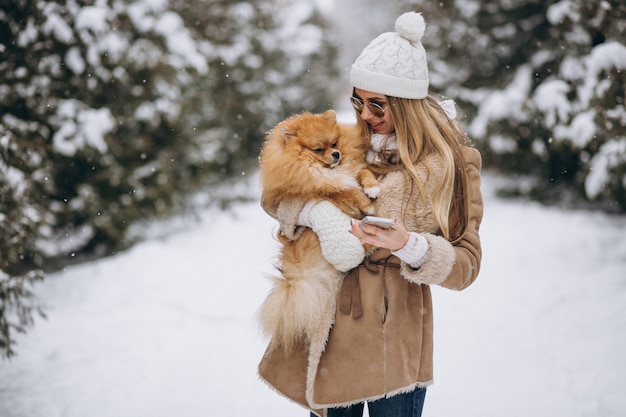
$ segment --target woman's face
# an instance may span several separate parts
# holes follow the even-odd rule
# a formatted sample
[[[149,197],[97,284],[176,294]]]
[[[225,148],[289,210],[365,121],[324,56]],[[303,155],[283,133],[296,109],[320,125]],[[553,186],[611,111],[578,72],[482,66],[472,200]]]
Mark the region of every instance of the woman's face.
[[[371,92],[359,89],[354,89],[354,96],[364,102],[360,115],[361,119],[369,125],[374,133],[381,134],[390,134],[395,132],[395,127],[392,115],[389,109],[389,103],[388,103],[385,95]],[[372,112],[373,104],[383,109],[383,116],[377,115]]]

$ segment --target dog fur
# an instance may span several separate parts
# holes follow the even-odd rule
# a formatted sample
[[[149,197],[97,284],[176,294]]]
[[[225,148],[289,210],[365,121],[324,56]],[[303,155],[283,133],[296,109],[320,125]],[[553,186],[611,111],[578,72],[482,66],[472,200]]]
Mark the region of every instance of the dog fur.
[[[362,137],[356,126],[337,123],[335,111],[329,110],[322,114],[302,113],[291,117],[279,123],[268,133],[260,155],[260,175],[264,199],[271,206],[278,207],[279,201],[294,201],[329,200],[351,217],[361,218],[366,214],[373,214],[373,200],[378,196],[380,189],[373,173],[366,168],[365,156],[368,146],[367,139]],[[321,324],[323,312],[333,309],[338,289],[344,275],[323,258],[317,235],[308,227],[296,240],[289,240],[281,233],[277,233],[281,246],[277,268],[281,275],[273,277],[273,287],[259,310],[260,325],[265,333],[272,336],[271,342],[287,350],[299,343],[306,342]]]

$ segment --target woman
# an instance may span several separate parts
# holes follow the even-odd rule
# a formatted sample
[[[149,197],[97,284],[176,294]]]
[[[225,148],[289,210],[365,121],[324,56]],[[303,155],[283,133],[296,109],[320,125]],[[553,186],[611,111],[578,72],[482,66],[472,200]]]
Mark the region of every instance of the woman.
[[[311,410],[311,415],[334,417],[361,416],[366,402],[371,417],[415,417],[421,415],[426,388],[433,381],[433,323],[430,284],[457,290],[465,289],[477,278],[482,254],[478,232],[482,216],[482,199],[480,191],[480,153],[465,144],[467,138],[440,103],[428,95],[428,72],[425,52],[420,42],[426,27],[422,15],[410,12],[396,20],[396,32],[383,33],[367,46],[351,68],[350,80],[354,90],[351,99],[364,135],[372,138],[367,162],[379,176],[381,191],[376,201],[376,215],[397,220],[389,230],[351,220],[327,201],[318,202],[284,201],[277,207],[264,206],[266,211],[279,220],[284,235],[295,240],[304,226],[320,230],[319,224],[343,219],[346,230],[337,230],[331,238],[346,247],[365,244],[375,245],[364,258],[342,259],[337,269],[348,272],[341,283],[334,311],[330,311],[317,336],[307,345],[290,352],[269,348],[259,366],[260,376],[282,394]]]

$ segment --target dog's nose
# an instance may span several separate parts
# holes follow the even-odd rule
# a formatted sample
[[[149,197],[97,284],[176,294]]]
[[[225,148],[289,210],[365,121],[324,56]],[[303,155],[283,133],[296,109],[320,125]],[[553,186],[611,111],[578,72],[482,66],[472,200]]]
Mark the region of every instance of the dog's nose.
[[[332,151],[332,156],[335,161],[339,160],[341,156],[341,153],[338,151],[334,151],[333,153]]]

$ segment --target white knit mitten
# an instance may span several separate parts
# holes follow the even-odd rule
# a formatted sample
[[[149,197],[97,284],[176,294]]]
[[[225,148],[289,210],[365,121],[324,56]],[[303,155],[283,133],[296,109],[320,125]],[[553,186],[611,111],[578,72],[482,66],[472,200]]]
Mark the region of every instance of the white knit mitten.
[[[359,265],[365,256],[365,251],[363,246],[358,238],[350,233],[351,223],[351,218],[332,203],[328,201],[320,201],[310,209],[308,219],[311,225],[312,230],[317,234],[321,246],[322,254],[326,260],[341,272],[345,272]]]

